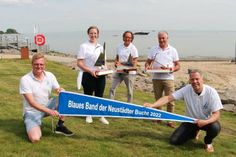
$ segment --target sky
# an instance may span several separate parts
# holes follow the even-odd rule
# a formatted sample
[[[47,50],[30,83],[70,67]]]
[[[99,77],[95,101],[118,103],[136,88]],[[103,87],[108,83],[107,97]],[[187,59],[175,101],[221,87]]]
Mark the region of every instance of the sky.
[[[86,30],[90,25],[97,25],[100,29],[107,30],[209,30],[232,31],[236,31],[236,0],[0,0],[0,30],[5,31],[9,28],[15,29],[21,33],[28,33],[33,32],[33,28],[35,24],[40,26],[40,32],[66,32]]]

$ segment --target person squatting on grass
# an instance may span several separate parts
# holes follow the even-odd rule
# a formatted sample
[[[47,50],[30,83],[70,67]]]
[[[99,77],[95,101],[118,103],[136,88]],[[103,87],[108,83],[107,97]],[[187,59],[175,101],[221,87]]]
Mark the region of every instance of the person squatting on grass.
[[[221,127],[219,121],[220,115],[220,111],[223,107],[219,96],[216,90],[209,86],[204,84],[203,77],[201,71],[195,69],[189,71],[189,82],[190,84],[176,91],[169,96],[165,96],[161,98],[152,104],[148,103],[145,103],[144,106],[151,107],[159,107],[169,102],[176,100],[183,99],[186,105],[186,116],[188,116],[197,119],[195,123],[191,123],[183,122],[173,133],[170,139],[170,143],[175,145],[179,145],[184,143],[189,140],[195,138],[198,134],[199,130],[203,130],[206,131],[206,135],[204,138],[205,148],[207,152],[215,152],[212,143],[213,139],[220,133]]]
[[[62,134],[70,136],[74,134],[63,125],[65,117],[59,115],[57,108],[58,103],[57,98],[53,98],[49,99],[51,95],[52,90],[54,90],[57,94],[64,89],[60,87],[56,78],[51,72],[45,71],[45,59],[43,53],[35,53],[32,58],[32,71],[23,76],[20,80],[19,92],[23,97],[23,117],[26,128],[27,133],[29,140],[33,143],[39,141],[42,135],[41,129],[40,127],[42,122],[42,118],[46,116],[52,116],[59,117],[58,123],[55,129],[55,133]]]
[[[165,69],[172,71],[169,73],[154,73],[153,75],[153,79],[152,79],[155,98],[157,100],[163,96],[163,91],[165,95],[168,95],[174,92],[174,74],[172,74],[180,69],[179,58],[177,50],[173,47],[168,44],[168,33],[164,31],[162,31],[158,33],[158,40],[159,44],[152,47],[149,53],[148,58],[145,64],[145,69],[160,69],[167,70]],[[174,113],[174,102],[169,102],[167,105],[167,111],[173,113]],[[175,123],[173,122],[169,122],[168,121],[167,126],[174,128],[175,128]],[[158,107],[159,110],[162,107]],[[156,121],[159,123],[162,121]]]

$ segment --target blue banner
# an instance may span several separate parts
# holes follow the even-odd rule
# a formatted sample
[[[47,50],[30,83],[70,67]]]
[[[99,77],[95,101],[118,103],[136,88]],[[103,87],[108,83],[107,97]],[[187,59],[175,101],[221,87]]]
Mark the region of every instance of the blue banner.
[[[59,103],[58,110],[60,114],[60,115],[69,116],[86,116],[90,115],[95,117],[99,117],[103,116],[106,117],[127,118],[142,119],[165,120],[174,121],[187,122],[194,123],[195,118],[192,118],[164,111],[142,106],[124,102],[109,99],[92,96],[76,93],[64,91],[59,93]]]

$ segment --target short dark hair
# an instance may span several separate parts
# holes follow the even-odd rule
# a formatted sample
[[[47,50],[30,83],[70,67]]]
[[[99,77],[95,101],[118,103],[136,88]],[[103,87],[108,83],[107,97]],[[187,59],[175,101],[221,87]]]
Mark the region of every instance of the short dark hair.
[[[188,72],[189,76],[193,73],[199,73],[202,77],[203,75],[203,74],[201,70],[197,69],[188,69]]]
[[[134,34],[130,31],[125,31],[123,34],[123,40],[125,36],[127,33],[130,33],[132,38],[131,42],[132,40],[133,42],[134,36]]]

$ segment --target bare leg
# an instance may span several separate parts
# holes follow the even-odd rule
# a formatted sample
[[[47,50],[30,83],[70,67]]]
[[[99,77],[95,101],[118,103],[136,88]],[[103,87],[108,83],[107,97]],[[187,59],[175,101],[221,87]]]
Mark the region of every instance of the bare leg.
[[[34,127],[28,132],[27,133],[29,139],[32,143],[36,143],[36,142],[40,141],[41,135],[42,137],[41,128],[39,126],[35,126],[37,127]]]

